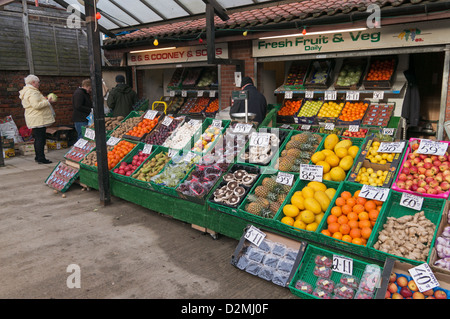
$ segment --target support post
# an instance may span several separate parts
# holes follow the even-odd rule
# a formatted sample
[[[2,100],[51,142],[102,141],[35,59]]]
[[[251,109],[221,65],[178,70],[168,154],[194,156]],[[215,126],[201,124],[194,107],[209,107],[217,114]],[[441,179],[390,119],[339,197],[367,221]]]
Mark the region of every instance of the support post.
[[[110,195],[110,186],[107,154],[105,120],[102,90],[102,66],[99,28],[96,24],[94,5],[93,0],[85,0],[85,6],[88,40],[88,48],[90,68],[90,75],[92,83],[92,93],[93,109],[95,129],[95,137],[97,158],[98,178],[100,201],[105,206],[109,204],[111,200]]]
[[[28,65],[30,72],[30,74],[35,74],[35,71],[33,58],[31,44],[31,43],[28,20],[28,11],[27,2],[26,0],[22,0],[22,7],[23,12],[22,17],[22,24],[24,33],[25,47],[25,51]]]

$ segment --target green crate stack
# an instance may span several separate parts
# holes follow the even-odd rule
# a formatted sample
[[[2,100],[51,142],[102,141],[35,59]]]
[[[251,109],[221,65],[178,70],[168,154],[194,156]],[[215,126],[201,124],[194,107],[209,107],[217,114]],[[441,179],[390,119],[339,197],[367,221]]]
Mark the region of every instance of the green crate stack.
[[[281,222],[282,218],[285,216],[283,212],[283,206],[290,203],[292,197],[297,191],[301,191],[310,181],[298,179],[296,183],[295,183],[293,188],[287,197],[283,205],[275,217],[276,224],[276,228],[280,231],[288,233],[297,237],[297,236],[303,239],[308,240],[316,241],[321,239],[322,237],[319,236],[319,232],[320,222],[316,231],[304,230]],[[324,180],[322,183],[328,188],[332,188],[336,189],[336,194],[339,188],[340,184],[339,182],[329,181]],[[325,219],[327,212],[325,212],[321,222]],[[330,206],[334,201],[336,195],[332,201],[331,200]]]
[[[137,154],[144,148],[144,144],[140,142],[138,142],[136,146],[125,156],[124,157],[112,170],[111,168],[111,174],[112,178],[114,178],[123,182],[128,183],[130,182],[131,177],[119,174],[114,172],[115,169],[120,167],[120,166],[122,162],[131,163],[133,157]],[[151,150],[154,151],[154,149]]]
[[[335,252],[332,250],[325,249],[309,244],[307,247],[300,264],[289,284],[289,288],[292,293],[302,299],[321,299],[315,296],[311,293],[307,293],[295,287],[298,280],[300,280],[311,285],[312,291],[316,288],[316,284],[319,277],[314,274],[314,269],[316,265],[316,256],[325,256],[333,260],[333,255],[342,255],[341,253]],[[360,282],[367,265],[374,265],[373,261],[367,261],[363,258],[357,258],[359,259],[352,258],[353,271],[352,276],[356,277]],[[334,282],[335,286],[339,283],[343,274],[333,270],[329,279]],[[380,274],[383,272],[382,265],[377,265],[380,269]],[[354,288],[355,295],[358,288]],[[374,290],[373,297],[376,293],[376,290]],[[348,257],[347,255],[342,257]]]
[[[400,203],[403,193],[391,190],[388,200],[383,206],[382,213],[378,218],[376,223],[373,229],[372,234],[367,243],[370,257],[380,260],[384,260],[389,257],[397,259],[401,261],[409,263],[413,265],[418,265],[424,263],[424,261],[413,260],[394,255],[377,250],[373,247],[378,240],[379,234],[383,229],[384,225],[389,217],[398,218],[408,215],[414,215],[419,212],[419,211],[401,205]],[[437,234],[438,228],[442,218],[446,201],[443,199],[438,199],[426,197],[423,197],[423,203],[421,209],[425,213],[425,217],[431,221],[436,226],[432,242],[430,246],[430,252],[427,259],[427,264],[430,260],[431,254],[431,249],[434,245]]]
[[[375,225],[372,229],[371,235],[367,241],[366,245],[359,245],[351,243],[322,234],[321,231],[328,228],[327,219],[331,213],[331,209],[335,206],[335,202],[338,197],[345,191],[349,191],[353,195],[357,191],[362,189],[363,185],[361,184],[349,182],[341,182],[337,191],[334,198],[330,204],[322,220],[317,229],[317,233],[320,239],[320,241],[331,247],[351,252],[355,254],[370,258],[369,246],[369,242],[375,235],[375,227],[380,224],[382,218],[379,217],[383,214],[383,212],[389,204],[388,203],[389,197],[392,191],[389,192],[389,196],[385,201],[379,214]]]

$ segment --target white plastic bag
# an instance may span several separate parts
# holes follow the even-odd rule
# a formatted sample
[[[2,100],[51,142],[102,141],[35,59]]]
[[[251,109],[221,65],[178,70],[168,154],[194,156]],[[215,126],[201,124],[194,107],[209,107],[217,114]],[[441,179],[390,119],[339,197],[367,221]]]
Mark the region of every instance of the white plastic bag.
[[[15,123],[11,115],[4,117],[4,119],[0,119],[0,135],[8,139],[13,139],[14,143],[18,143],[23,142],[23,140]]]

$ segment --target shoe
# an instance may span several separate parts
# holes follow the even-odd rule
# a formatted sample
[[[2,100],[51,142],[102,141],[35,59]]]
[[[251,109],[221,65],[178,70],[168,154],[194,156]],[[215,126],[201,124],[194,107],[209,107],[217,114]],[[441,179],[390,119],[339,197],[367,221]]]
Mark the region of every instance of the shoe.
[[[43,160],[37,161],[38,164],[49,164],[53,162],[47,159],[45,159]]]

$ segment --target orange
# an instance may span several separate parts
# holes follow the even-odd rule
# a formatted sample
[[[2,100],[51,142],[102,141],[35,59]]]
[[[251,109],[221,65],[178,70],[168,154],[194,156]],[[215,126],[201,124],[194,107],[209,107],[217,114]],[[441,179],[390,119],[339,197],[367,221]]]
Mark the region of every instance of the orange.
[[[352,210],[354,210],[352,211],[358,214],[364,211],[365,210],[363,205],[359,204],[356,204],[353,208]]]
[[[357,245],[361,245],[363,244],[363,240],[362,242],[361,238],[353,238],[352,241],[352,243]]]
[[[328,229],[332,234],[339,231],[340,224],[336,222],[337,223],[332,223],[328,225]]]
[[[375,221],[371,221],[371,226],[374,227],[376,222]]]
[[[333,233],[332,237],[336,239],[342,239],[342,235],[343,237],[342,233],[338,232],[334,232],[336,233]]]
[[[342,209],[340,207],[336,206],[335,206],[331,209],[330,213],[335,216],[338,217],[342,215]]]
[[[352,220],[357,221],[358,219],[358,214],[354,212],[351,212],[347,214],[347,217],[350,222]]]
[[[354,228],[359,228],[359,222],[356,220],[349,220],[348,224],[352,230]]]
[[[344,198],[340,197],[336,198],[335,204],[338,206],[340,206],[340,207],[346,204],[346,200]]]
[[[351,193],[349,191],[345,191],[341,193],[341,197],[345,199],[346,200],[352,197]]]
[[[329,215],[327,218],[327,224],[336,223],[338,218],[338,216],[331,214],[333,215]]]
[[[357,197],[356,200],[357,204],[363,205],[365,204],[367,200],[365,198],[361,197]]]
[[[369,212],[369,217],[370,221],[376,221],[378,217],[379,213],[379,211],[375,209],[370,211]]]
[[[383,202],[381,202],[383,201],[373,200],[376,206],[382,206],[383,204]]]
[[[343,235],[342,238],[343,241],[351,243],[352,241],[352,240],[351,236],[347,235]]]
[[[346,200],[346,204],[352,207],[356,205],[356,200],[354,198],[350,198]]]
[[[367,212],[363,211],[359,213],[358,216],[360,221],[363,220],[369,220],[369,214]]]
[[[367,227],[365,227],[361,229],[361,234],[362,238],[367,239],[369,238],[372,231],[371,228]]]
[[[348,218],[346,216],[342,215],[339,218],[338,216],[338,220],[337,222],[342,225],[343,224],[347,224],[348,222]]]
[[[367,228],[365,227],[371,228],[371,222],[368,220],[360,220],[358,226],[359,224],[359,228]]]
[[[352,212],[352,207],[346,204],[343,206],[342,207],[342,213],[346,215],[351,212]]]
[[[331,233],[328,229],[324,229],[320,232],[323,234],[327,236],[331,236]]]
[[[352,230],[351,228],[349,235],[353,238],[360,238],[361,236],[361,230],[358,228],[353,228]]]
[[[367,201],[364,205],[365,210],[368,212],[374,209],[376,209],[376,205],[374,201],[372,200],[368,200],[370,201]]]
[[[367,239],[363,238],[360,238],[362,242],[362,245],[366,245],[367,243]]]
[[[347,235],[349,234],[351,229],[349,225],[347,224],[341,224],[340,229],[339,227],[339,232],[343,234],[343,235]]]
[[[377,208],[376,208],[378,211],[379,213],[381,210],[382,206],[377,206]]]

